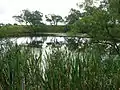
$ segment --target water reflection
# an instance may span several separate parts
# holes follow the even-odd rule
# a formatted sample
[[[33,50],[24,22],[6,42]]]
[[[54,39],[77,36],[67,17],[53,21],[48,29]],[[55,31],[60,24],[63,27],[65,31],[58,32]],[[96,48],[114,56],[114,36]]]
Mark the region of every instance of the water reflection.
[[[37,49],[38,48],[42,49],[47,50],[50,48],[62,48],[66,49],[65,48],[71,51],[76,51],[77,49],[77,51],[81,49],[84,45],[85,43],[89,41],[89,39],[87,38],[71,37],[48,37],[42,36],[44,37],[22,37],[16,38],[18,37],[14,38],[16,37],[12,38],[5,38],[1,39],[1,42],[6,42],[6,40],[12,42],[14,44],[20,45],[23,46],[30,47],[35,49],[35,48]]]
[[[64,42],[65,41],[64,37],[21,37],[19,38],[10,38],[10,42],[11,41],[18,44],[18,45],[20,44],[24,44],[28,43],[26,44],[31,43],[36,44],[43,43],[47,43],[51,42],[51,43],[59,41],[57,42]]]

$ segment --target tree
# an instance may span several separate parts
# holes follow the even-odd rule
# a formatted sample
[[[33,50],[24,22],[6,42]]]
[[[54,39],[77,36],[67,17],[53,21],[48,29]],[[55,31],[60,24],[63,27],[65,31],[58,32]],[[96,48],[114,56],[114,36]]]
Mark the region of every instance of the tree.
[[[64,21],[62,17],[59,15],[51,14],[47,14],[49,15],[45,15],[47,23],[48,22],[50,22],[51,25],[56,25],[57,27],[58,22],[63,22]]]
[[[105,0],[103,1],[102,1],[100,6],[97,7],[93,5],[86,5],[84,8],[84,16],[79,19],[74,23],[71,25],[72,31],[71,29],[72,34],[73,32],[78,34],[79,33],[83,33],[87,34],[88,37],[89,35],[90,40],[89,38],[90,44],[96,42],[94,43],[99,43],[100,41],[101,45],[105,44],[109,47],[107,48],[111,47],[114,52],[115,50],[120,57],[120,44],[119,46],[120,40],[119,41],[120,35],[120,5],[119,0]]]
[[[65,17],[66,20],[64,21],[68,24],[73,24],[74,23],[81,18],[84,17],[85,13],[86,12],[80,12],[80,10],[78,10],[71,8],[70,13],[69,15]],[[84,2],[79,4],[78,2],[77,5],[78,6],[79,6],[81,10],[83,8],[84,9],[89,6],[89,7],[92,6],[95,1],[98,1],[96,0],[84,0]]]
[[[42,20],[43,15],[44,14],[40,12],[36,10],[37,11],[33,11],[31,17],[32,15],[31,20],[32,25],[40,25]]]
[[[73,26],[72,27],[74,32],[85,32],[90,35],[95,36],[104,37],[115,36],[119,36],[120,32],[119,27],[120,29],[120,17],[119,12],[120,8],[119,10],[120,5],[119,5],[120,3],[117,3],[120,1],[118,0],[113,1],[111,0],[106,0],[102,1],[100,6],[99,7],[87,5],[84,9],[85,10],[84,15],[82,18],[75,22]]]
[[[28,10],[22,10],[22,13],[20,15],[14,16],[12,17],[16,19],[15,20],[19,22],[20,23],[25,23],[27,25],[37,25],[41,24],[42,19],[43,15],[42,13],[36,10],[37,11],[32,11],[32,12]]]
[[[30,26],[32,24],[31,21],[32,13],[28,10],[22,10],[23,13],[21,14],[22,18],[26,24],[26,26],[29,22]]]
[[[68,24],[72,24],[76,22],[76,21],[80,19],[81,16],[82,18],[83,14],[84,13],[80,13],[80,11],[72,8],[70,11],[70,14],[64,18],[67,19],[64,21]]]

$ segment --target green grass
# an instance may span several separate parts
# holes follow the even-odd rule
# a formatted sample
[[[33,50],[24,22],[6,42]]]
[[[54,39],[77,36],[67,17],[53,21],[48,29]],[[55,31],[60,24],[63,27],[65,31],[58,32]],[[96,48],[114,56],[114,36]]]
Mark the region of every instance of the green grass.
[[[84,48],[79,50],[80,51],[71,51],[67,49],[54,48],[50,48],[51,52],[52,53],[46,53],[46,57],[43,57],[43,54],[42,49],[36,49],[39,50],[38,55],[35,55],[35,53],[34,48],[28,47],[23,47],[16,45],[9,43],[11,42],[7,42],[3,45],[1,42],[0,51],[0,84],[1,88],[0,90],[119,90],[120,86],[120,56],[116,54],[112,54],[108,53],[109,49],[108,52],[103,45],[97,44],[87,44]]]
[[[0,37],[12,37],[25,36],[29,36],[33,34],[35,35],[37,32],[37,34],[40,33],[62,33],[63,32],[64,34],[64,28],[66,27],[62,26],[55,26],[43,25],[31,27],[31,26],[16,25],[10,25],[8,26],[4,26],[0,27]]]

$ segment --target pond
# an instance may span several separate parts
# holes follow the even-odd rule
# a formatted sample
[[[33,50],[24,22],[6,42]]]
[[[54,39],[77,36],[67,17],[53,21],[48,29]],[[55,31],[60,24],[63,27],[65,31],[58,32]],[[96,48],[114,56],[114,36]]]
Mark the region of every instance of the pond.
[[[64,47],[62,46],[70,47],[72,50],[72,48],[76,48],[77,50],[77,47],[80,47],[78,46],[85,42],[89,40],[88,38],[84,38],[74,37],[57,37],[53,36],[55,37],[51,36],[47,36],[49,37],[44,36],[42,37],[20,37],[6,38],[2,38],[1,41],[0,39],[1,43],[8,41],[12,42],[14,44],[28,46],[36,48],[41,48],[39,47],[44,48],[48,46],[50,46],[57,47],[55,46]]]
[[[34,52],[33,54],[36,55],[37,58],[40,54],[41,52],[43,57],[43,54],[45,57],[46,53],[49,54],[51,53],[49,52],[53,52],[50,50],[56,49],[65,50],[70,52],[75,51],[77,51],[82,48],[83,44],[90,39],[85,38],[73,37],[61,37],[51,36],[45,37],[47,36],[42,36],[40,37],[17,37],[7,38],[3,38],[0,40],[0,44],[4,47],[5,47],[3,51],[5,51],[10,48],[7,48],[10,46],[15,47],[15,45],[22,47],[23,47],[22,51],[23,50],[26,48],[24,47],[28,48]],[[0,48],[2,48],[1,46]]]

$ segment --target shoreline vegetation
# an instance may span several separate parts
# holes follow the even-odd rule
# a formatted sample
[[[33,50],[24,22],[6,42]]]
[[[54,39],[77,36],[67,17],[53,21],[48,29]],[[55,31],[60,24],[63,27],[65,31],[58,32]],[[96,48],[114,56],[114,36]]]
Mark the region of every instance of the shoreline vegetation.
[[[21,25],[9,25],[7,26],[1,26],[0,29],[0,38],[11,37],[17,37],[32,36],[46,36],[46,35],[50,36],[48,35],[53,36],[57,36],[58,35],[59,37],[59,33],[66,33],[66,32],[65,28],[66,29],[65,25],[54,26],[48,25],[33,26]]]
[[[113,31],[110,31],[110,34],[112,35],[108,35],[108,32],[104,31],[103,31],[99,33],[93,33],[96,31],[92,31],[92,29],[90,32],[86,30],[85,31],[84,33],[82,30],[78,30],[80,31],[78,32],[77,33],[73,31],[75,29],[71,28],[75,25],[72,25],[47,25],[42,24],[37,26],[27,25],[8,25],[0,26],[0,38],[4,38],[17,37],[30,37],[45,36],[66,37],[74,37],[85,38],[89,38],[99,40],[109,40],[107,41],[111,40],[111,37],[118,41],[119,43],[120,41],[120,32],[119,30],[115,31],[111,30]],[[100,34],[101,33],[103,34]]]

